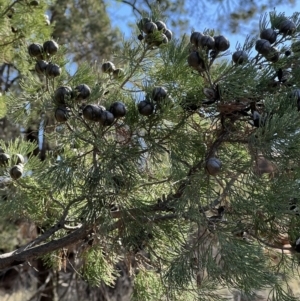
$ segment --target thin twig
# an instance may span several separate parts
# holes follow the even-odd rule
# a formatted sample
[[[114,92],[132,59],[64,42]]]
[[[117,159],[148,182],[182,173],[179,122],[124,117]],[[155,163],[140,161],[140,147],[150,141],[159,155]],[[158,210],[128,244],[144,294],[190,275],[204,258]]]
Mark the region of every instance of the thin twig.
[[[132,3],[128,1],[124,0],[120,1],[123,2],[123,3],[128,5],[132,7],[132,10],[138,12],[140,16],[141,14],[142,16],[142,12],[135,6],[135,3]]]
[[[20,1],[22,0],[18,0],[14,1],[11,5],[8,6],[6,10],[2,13],[2,17],[6,15],[13,6]]]
[[[148,50],[148,47],[145,47],[140,57],[136,62],[135,66],[134,67],[131,71],[130,73],[124,80],[121,84],[120,86],[121,90],[123,87],[132,76],[135,72],[145,57],[146,54]]]

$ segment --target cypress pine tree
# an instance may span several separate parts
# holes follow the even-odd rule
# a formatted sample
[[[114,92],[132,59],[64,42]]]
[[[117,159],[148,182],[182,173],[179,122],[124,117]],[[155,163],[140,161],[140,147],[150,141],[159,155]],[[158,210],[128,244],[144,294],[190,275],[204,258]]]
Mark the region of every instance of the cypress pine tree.
[[[224,59],[230,43],[226,37],[212,30],[196,32],[182,38],[174,37],[161,21],[159,13],[155,11],[150,15],[138,21],[136,36],[125,42],[113,60],[98,64],[81,64],[73,77],[66,70],[66,48],[45,36],[34,36],[25,47],[19,48],[22,92],[17,98],[12,92],[6,98],[8,116],[16,123],[25,128],[29,126],[32,119],[39,119],[44,126],[43,131],[52,147],[44,162],[30,155],[23,162],[22,157],[32,152],[37,145],[19,139],[8,144],[0,143],[3,151],[1,155],[2,193],[6,197],[1,203],[1,217],[13,219],[20,217],[30,219],[43,230],[40,237],[12,252],[0,255],[0,269],[23,264],[40,256],[50,266],[59,270],[67,267],[67,254],[76,248],[76,257],[71,267],[91,285],[113,284],[118,274],[118,263],[121,259],[136,282],[131,300],[221,300],[219,288],[237,289],[250,299],[259,290],[270,288],[273,300],[297,300],[287,287],[287,281],[296,275],[299,261],[299,196],[298,185],[299,166],[299,79],[299,13],[289,17],[274,12],[262,17],[259,28],[260,37],[248,37],[243,45],[238,45],[230,61]],[[52,118],[56,120],[55,125],[46,123]]]
[[[93,0],[83,1],[76,1],[65,0],[61,1],[56,1],[53,5],[48,8],[51,16],[51,21],[54,25],[53,38],[66,46],[68,51],[68,55],[78,64],[82,62],[102,61],[103,58],[110,59],[113,53],[120,46],[121,36],[119,31],[111,26],[111,22],[106,10],[106,5],[104,1],[97,1]]]

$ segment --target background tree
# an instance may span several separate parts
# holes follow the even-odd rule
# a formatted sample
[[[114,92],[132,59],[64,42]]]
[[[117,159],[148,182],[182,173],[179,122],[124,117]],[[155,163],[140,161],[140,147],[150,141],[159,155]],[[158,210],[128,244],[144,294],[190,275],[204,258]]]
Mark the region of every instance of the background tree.
[[[107,14],[106,9],[106,5],[104,1],[97,1],[91,0],[79,2],[75,1],[65,0],[54,3],[49,9],[50,19],[54,26],[53,38],[57,39],[62,44],[67,45],[68,54],[73,61],[77,63],[98,61],[102,61],[103,58],[110,59],[112,56],[114,51],[116,51],[121,44],[121,35],[119,31],[111,27],[109,16]]]
[[[277,7],[277,9],[280,5],[284,5],[287,7],[294,7],[297,2],[293,0],[285,1],[280,0],[264,1],[234,1],[222,0],[212,1],[194,1],[193,6],[199,9],[193,9],[192,14],[193,18],[203,20],[205,24],[209,22],[216,24],[216,27],[235,34],[238,33],[243,34],[245,31],[249,33],[250,29],[252,34],[256,34],[257,30],[255,25],[257,22],[260,15]]]

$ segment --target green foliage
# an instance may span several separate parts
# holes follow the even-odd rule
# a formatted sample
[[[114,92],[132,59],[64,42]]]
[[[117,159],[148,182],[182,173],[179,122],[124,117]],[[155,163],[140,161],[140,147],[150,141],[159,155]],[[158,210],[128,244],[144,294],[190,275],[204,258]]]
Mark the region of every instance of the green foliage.
[[[33,39],[36,40],[49,36],[51,32],[51,26],[47,26],[45,17],[45,13],[48,1],[39,1],[39,6],[32,6],[26,1],[15,1],[13,2],[6,0],[1,2],[1,11],[2,17],[0,23],[0,33],[1,37],[0,52],[0,62],[12,63],[19,67],[22,63],[22,59],[18,54],[18,50],[23,47]]]
[[[0,98],[0,118],[3,118],[6,114],[6,107],[5,96],[1,95]]]
[[[5,119],[6,111],[6,107],[3,103],[3,100],[11,90],[20,91],[19,82],[21,76],[19,71],[27,69],[28,65],[24,65],[24,61],[22,53],[33,40],[42,40],[49,39],[52,31],[52,27],[47,21],[45,13],[46,13],[47,5],[52,1],[38,1],[38,5],[31,5],[31,1],[10,1],[2,0],[0,8],[1,19],[0,22],[0,33],[1,37],[0,50],[0,61],[1,65],[0,72],[1,95],[0,116],[2,119],[3,125],[0,129],[0,138],[8,141],[13,138],[19,136],[19,129],[16,124],[11,124]]]
[[[1,190],[2,192],[1,215],[3,219],[14,220],[21,218],[28,218],[36,221],[37,224],[40,224],[44,218],[45,208],[45,202],[44,197],[46,196],[42,194],[42,184],[38,185],[35,178],[35,174],[41,172],[44,164],[35,156],[30,156],[26,161],[23,172],[23,176],[18,183],[10,180],[7,185],[2,185]],[[16,164],[14,155],[21,154],[24,156],[31,153],[36,147],[35,143],[25,142],[20,139],[16,139],[14,142],[10,142],[7,146],[4,142],[1,143],[1,147],[4,152],[10,155],[10,159],[7,165],[1,167],[1,175],[3,176],[2,180],[5,179],[9,180],[10,178],[9,172],[11,167]],[[20,186],[23,187],[22,192],[16,187]],[[6,199],[3,199],[4,195]]]
[[[159,276],[155,272],[147,270],[141,269],[135,279],[134,291],[132,296],[132,300],[143,300],[148,301],[157,300],[161,300],[164,298],[165,294],[164,290],[161,284],[161,282]]]
[[[14,250],[15,246],[18,242],[18,238],[15,236],[16,228],[18,228],[14,225],[7,223],[2,223],[1,225],[1,229],[0,242],[2,247],[3,245],[3,250],[4,252],[8,252]]]
[[[83,255],[83,264],[82,271],[84,276],[91,285],[99,285],[103,281],[105,284],[110,285],[114,282],[115,279],[113,263],[116,263],[109,260],[109,256],[105,256],[103,249],[99,247],[95,247],[85,251]]]
[[[11,162],[1,167],[2,176],[9,179],[9,185],[3,184],[7,199],[1,203],[0,217],[13,219],[23,217],[31,220],[45,230],[39,241],[51,247],[65,239],[66,243],[44,257],[48,264],[58,268],[65,264],[65,248],[74,243],[80,250],[78,256],[81,276],[94,286],[103,282],[113,287],[117,272],[114,264],[124,259],[133,275],[138,271],[133,296],[137,300],[222,300],[217,290],[221,287],[231,290],[237,289],[250,298],[256,290],[272,288],[273,300],[295,300],[282,284],[281,271],[288,277],[298,261],[298,256],[282,254],[284,259],[277,264],[272,262],[270,252],[287,249],[294,252],[298,238],[296,229],[300,229],[299,216],[291,208],[291,201],[297,208],[299,200],[299,111],[299,98],[295,92],[300,75],[296,67],[300,59],[298,51],[285,58],[283,49],[278,62],[273,63],[260,54],[251,55],[248,61],[240,65],[223,60],[224,53],[218,53],[215,59],[208,50],[191,44],[187,35],[157,47],[134,37],[117,50],[112,63],[124,69],[123,77],[116,79],[113,74],[100,71],[101,65],[87,62],[80,65],[73,76],[66,70],[68,45],[62,46],[50,60],[62,68],[61,75],[54,78],[34,72],[35,61],[30,57],[25,46],[20,49],[22,79],[21,84],[22,94],[10,93],[5,97],[9,117],[21,127],[28,128],[34,121],[38,123],[44,138],[51,146],[43,163],[31,154],[37,145],[19,139],[8,144],[1,143],[5,153],[27,155],[22,178],[15,180],[10,179]],[[56,96],[58,87],[67,86],[74,92],[80,83],[91,87],[91,95],[83,100],[77,99],[75,92],[62,99]],[[125,103],[127,114],[107,125],[102,118],[116,100]],[[192,51],[198,51],[205,67],[192,69],[187,63],[187,58]],[[154,105],[154,112],[148,116],[140,114],[137,104],[144,99]],[[281,35],[274,46],[290,47],[288,42],[299,37],[299,29],[291,35]],[[250,55],[256,39],[248,37],[241,48]],[[87,229],[86,237],[70,242],[70,237],[79,229]],[[167,96],[157,100],[155,92],[159,86],[167,90]],[[283,82],[279,72],[291,67],[290,78]],[[59,120],[55,115],[56,109],[66,110],[66,120]],[[262,160],[273,167],[272,171],[266,171],[257,163]],[[282,15],[273,13],[271,17],[273,24],[282,20]],[[289,249],[280,242],[282,235],[291,243]],[[46,36],[34,36],[32,42],[42,43]],[[294,14],[293,21],[299,25],[298,15]],[[216,164],[210,167],[208,159]],[[207,29],[206,34],[215,34]]]

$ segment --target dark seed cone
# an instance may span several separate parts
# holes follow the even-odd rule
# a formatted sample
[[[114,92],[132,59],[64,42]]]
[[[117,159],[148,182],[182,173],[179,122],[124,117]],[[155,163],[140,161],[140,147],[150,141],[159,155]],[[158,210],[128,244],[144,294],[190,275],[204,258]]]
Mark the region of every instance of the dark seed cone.
[[[105,110],[103,110],[101,115],[100,122],[103,126],[108,126],[112,125],[115,119],[114,115],[110,112]]]
[[[109,111],[113,114],[114,118],[120,118],[125,116],[126,114],[126,109],[125,105],[121,102],[117,101],[118,102],[115,102],[110,106]]]
[[[233,62],[237,64],[241,64],[245,63],[248,59],[248,56],[246,52],[242,50],[241,50],[234,52],[232,56],[232,58]]]
[[[0,166],[3,166],[7,165],[10,158],[10,155],[5,153],[0,153]]]
[[[51,40],[44,42],[43,46],[44,52],[52,56],[52,55],[56,54],[59,48],[59,46],[55,41]]]
[[[137,106],[138,108],[139,113],[144,116],[149,116],[153,113],[154,109],[154,108],[153,104],[148,101],[144,100],[144,101],[139,102]]]
[[[171,40],[173,35],[171,30],[167,29],[164,31],[164,34],[167,38],[169,42]]]
[[[198,71],[202,71],[205,70],[205,64],[202,58],[200,57],[198,52],[194,51],[195,52],[191,52],[188,57],[188,65],[194,69]]]
[[[162,31],[164,33],[167,28],[166,24],[162,21],[159,20],[155,22],[156,26],[157,26],[157,30]]]
[[[205,36],[202,36],[199,42],[198,47],[201,47],[209,50],[214,49],[215,45],[215,41],[213,37],[207,35],[203,35]]]
[[[84,107],[83,112],[83,117],[87,120],[97,122],[101,122],[101,118],[102,114],[105,109],[104,107],[98,105],[94,105],[92,104]]]
[[[221,171],[222,164],[220,160],[214,157],[212,157],[208,159],[206,163],[206,170],[210,175],[215,176]]]
[[[115,65],[111,62],[109,61],[102,64],[102,71],[105,73],[110,73],[114,71],[115,69]]]
[[[145,23],[145,24],[143,29],[144,33],[149,34],[153,33],[158,30],[158,29],[157,25],[153,22],[149,22]]]
[[[291,35],[296,32],[296,27],[295,23],[287,19],[285,20],[284,20],[280,23],[279,28],[279,33],[281,33],[285,35]]]
[[[37,43],[34,43],[28,46],[28,52],[31,57],[39,57],[43,55],[43,47],[42,45]]]
[[[264,39],[261,39],[256,41],[256,45],[255,48],[257,52],[265,56],[266,56],[270,53],[271,49],[271,45],[269,41]]]
[[[276,41],[277,35],[277,34],[272,28],[268,28],[266,29],[265,29],[261,32],[260,37],[262,39],[267,40],[272,44]]]
[[[225,37],[221,35],[219,36],[214,37],[215,42],[214,49],[218,51],[225,51],[229,49],[230,45],[230,44],[229,40]]]
[[[55,91],[54,98],[55,103],[59,105],[65,105],[67,101],[71,99],[73,93],[71,87],[67,86],[61,86]]]
[[[67,108],[63,107],[60,107],[55,110],[55,118],[57,122],[59,122],[63,123],[67,121],[69,117]]]
[[[54,77],[52,78],[59,76],[61,73],[61,68],[56,64],[49,63],[46,68],[46,72],[45,72],[48,77]]]
[[[196,46],[196,47],[200,46],[200,39],[204,36],[203,33],[199,32],[193,32],[191,35],[190,39],[190,43]]]
[[[167,96],[167,90],[163,87],[155,87],[152,92],[152,99],[155,101],[160,101],[166,98]]]
[[[91,90],[88,85],[84,84],[81,84],[77,86],[74,90],[76,96],[76,100],[80,101],[81,100],[87,99],[90,95],[91,94]]]
[[[35,71],[39,74],[45,74],[47,66],[48,66],[48,62],[47,62],[43,60],[39,60],[38,62],[37,60],[35,67]]]
[[[10,170],[9,172],[12,179],[16,180],[22,177],[23,173],[23,165],[21,164],[17,164],[19,165],[14,165]]]

